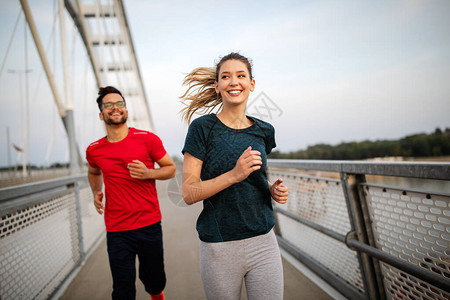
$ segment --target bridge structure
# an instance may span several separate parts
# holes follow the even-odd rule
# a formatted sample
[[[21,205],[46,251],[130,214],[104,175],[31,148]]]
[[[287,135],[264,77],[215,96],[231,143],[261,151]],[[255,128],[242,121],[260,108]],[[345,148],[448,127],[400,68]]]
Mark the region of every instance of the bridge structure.
[[[450,163],[269,160],[269,178],[273,181],[282,176],[290,190],[290,197],[287,205],[274,204],[276,223],[275,229],[283,257],[285,273],[285,299],[450,299]],[[60,48],[62,79],[58,82],[41,38],[30,3],[20,0],[20,8],[37,49],[55,106],[64,126],[70,151],[70,171],[55,178],[0,188],[0,299],[104,299],[110,297],[111,286],[104,242],[105,231],[103,220],[95,211],[90,190],[80,157],[81,144],[77,133],[76,110],[81,106],[73,95],[79,92],[69,85],[68,56],[64,45],[65,21],[71,21],[86,55],[94,90],[103,85],[115,85],[133,100],[130,107],[133,126],[149,130],[153,129],[151,114],[140,74],[123,4],[120,0],[96,1],[60,0],[58,10],[61,44]],[[185,207],[180,192],[180,173],[173,180],[159,184],[159,195],[164,217],[163,222],[168,280],[166,295],[168,299],[204,299],[198,267],[198,246],[193,224],[201,206]],[[23,139],[23,154],[31,151],[26,135]],[[138,298],[148,299],[138,284]],[[26,64],[19,76],[28,76]]]
[[[15,98],[20,100],[8,103],[7,111],[15,111],[15,119],[8,120],[12,131],[11,136],[23,136],[20,143],[16,141],[18,154],[22,156],[22,177],[26,177],[29,172],[27,168],[34,150],[46,144],[55,144],[56,134],[52,134],[55,130],[66,137],[67,143],[61,152],[69,152],[71,173],[76,173],[85,165],[81,154],[90,142],[100,135],[95,128],[100,126],[90,126],[90,120],[98,120],[98,110],[92,98],[101,86],[111,85],[117,87],[121,91],[127,102],[127,107],[131,117],[128,121],[131,126],[154,132],[154,127],[149,105],[132,40],[124,6],[122,1],[103,0],[94,1],[82,0],[71,0],[28,2],[28,0],[7,3],[11,11],[19,10],[11,38],[3,41],[8,44],[0,71],[1,89],[10,94],[11,85],[18,86],[11,78],[14,73],[19,75],[20,84],[15,94],[5,95],[4,99]],[[53,11],[53,22],[42,22],[40,12],[46,10]],[[22,20],[24,20],[25,39],[21,42],[17,32]],[[33,139],[32,131],[49,131],[48,135],[39,134],[39,139]],[[39,120],[31,124],[35,118],[29,113],[39,107]],[[56,114],[62,122],[48,122],[56,116],[50,114],[52,109],[57,111]],[[30,39],[34,45],[34,49],[28,45]],[[47,156],[51,153],[49,145]],[[16,54],[24,51],[23,56]]]

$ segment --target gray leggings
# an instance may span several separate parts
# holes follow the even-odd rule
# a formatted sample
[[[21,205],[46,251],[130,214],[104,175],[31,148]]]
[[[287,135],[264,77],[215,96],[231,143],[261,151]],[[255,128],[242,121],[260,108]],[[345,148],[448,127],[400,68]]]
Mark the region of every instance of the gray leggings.
[[[272,229],[269,233],[262,235],[242,240],[226,242],[212,243],[201,242],[200,247],[200,269],[202,281],[207,299],[222,300],[233,300],[240,299],[243,279],[247,290],[247,296],[249,300],[264,299],[268,299],[272,300],[283,299],[283,268],[280,253],[274,232]]]

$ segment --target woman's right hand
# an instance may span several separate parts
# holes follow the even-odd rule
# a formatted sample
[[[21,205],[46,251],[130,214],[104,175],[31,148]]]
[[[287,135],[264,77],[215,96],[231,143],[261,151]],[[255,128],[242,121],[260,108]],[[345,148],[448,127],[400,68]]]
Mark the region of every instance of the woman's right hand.
[[[262,164],[261,153],[256,150],[252,150],[251,146],[244,151],[237,161],[235,166],[232,170],[233,177],[236,183],[244,180],[253,172],[260,169]]]

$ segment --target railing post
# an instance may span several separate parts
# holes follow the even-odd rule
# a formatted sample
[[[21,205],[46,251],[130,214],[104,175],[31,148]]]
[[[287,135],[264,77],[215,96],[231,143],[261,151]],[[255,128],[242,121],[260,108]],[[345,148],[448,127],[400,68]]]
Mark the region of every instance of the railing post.
[[[84,248],[83,236],[82,223],[82,212],[81,208],[80,189],[80,181],[76,181],[75,184],[75,191],[76,211],[77,227],[78,245],[80,253],[80,261],[83,261],[85,257],[86,253],[85,249]]]
[[[358,186],[362,183],[366,183],[365,175],[361,174],[349,174],[341,171],[340,176],[344,194],[347,204],[352,230],[355,234],[354,238],[367,245],[369,240],[373,240],[368,215],[363,212],[367,212],[367,209],[363,195],[359,191]],[[359,259],[364,285],[365,285],[366,293],[369,299],[379,299],[383,298],[384,292],[374,266],[374,262],[370,256],[363,252],[357,251],[358,261]]]

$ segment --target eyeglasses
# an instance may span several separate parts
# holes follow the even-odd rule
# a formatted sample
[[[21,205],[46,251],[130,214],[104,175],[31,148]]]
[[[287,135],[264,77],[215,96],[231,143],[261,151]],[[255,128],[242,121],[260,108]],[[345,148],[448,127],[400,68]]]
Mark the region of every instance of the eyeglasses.
[[[123,108],[125,105],[125,101],[119,101],[117,102],[107,102],[103,103],[103,108],[110,109],[112,109],[115,104],[117,108]]]

